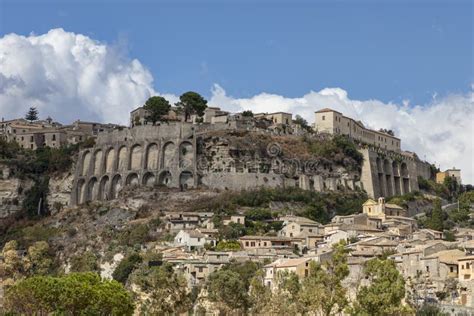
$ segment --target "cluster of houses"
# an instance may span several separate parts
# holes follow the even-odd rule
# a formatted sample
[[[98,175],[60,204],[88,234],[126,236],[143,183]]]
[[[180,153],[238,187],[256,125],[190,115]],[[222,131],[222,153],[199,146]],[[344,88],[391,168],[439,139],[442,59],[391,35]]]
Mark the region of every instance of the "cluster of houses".
[[[407,289],[420,300],[438,300],[440,293],[447,293],[451,304],[474,306],[474,230],[458,229],[455,235],[456,241],[450,242],[443,240],[443,232],[426,229],[418,229],[416,220],[407,216],[407,211],[398,205],[386,203],[383,197],[375,201],[370,199],[363,204],[361,213],[344,216],[335,216],[329,224],[323,225],[307,218],[291,215],[282,216],[274,220],[281,222],[282,228],[278,232],[268,236],[245,235],[237,239],[241,249],[222,251],[214,250],[219,238],[219,232],[214,226],[212,212],[181,213],[169,213],[165,215],[166,220],[165,229],[176,234],[173,242],[165,246],[158,246],[164,260],[174,264],[176,268],[186,276],[190,288],[204,283],[210,273],[233,261],[239,262],[252,261],[264,263],[264,284],[272,288],[276,285],[276,277],[280,271],[295,272],[301,279],[308,275],[311,261],[323,262],[331,258],[333,245],[342,240],[346,241],[349,251],[348,263],[351,275],[344,281],[352,298],[356,295],[355,291],[363,278],[363,268],[365,262],[377,256],[386,255],[396,262],[397,267],[407,281]],[[222,225],[245,224],[246,219],[244,213],[223,218]],[[446,284],[456,284],[456,290],[449,289]]]
[[[114,124],[106,124],[95,122],[89,122],[77,120],[71,124],[63,125],[49,117],[44,120],[29,121],[22,118],[7,120],[2,119],[0,123],[0,138],[10,142],[17,142],[21,148],[36,150],[43,147],[58,148],[65,145],[79,143],[89,138],[93,138],[97,137],[98,133],[124,127]]]

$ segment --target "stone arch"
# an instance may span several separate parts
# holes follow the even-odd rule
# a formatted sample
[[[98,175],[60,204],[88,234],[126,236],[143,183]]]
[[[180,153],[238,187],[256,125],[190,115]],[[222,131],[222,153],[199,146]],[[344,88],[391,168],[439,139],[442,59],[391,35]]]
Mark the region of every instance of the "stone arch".
[[[122,187],[122,179],[121,175],[118,174],[113,177],[111,184],[111,198],[113,199],[117,198],[120,191]]]
[[[399,176],[400,173],[399,168],[399,164],[395,161],[393,161],[392,164],[392,174],[395,176]]]
[[[109,200],[110,197],[108,189],[109,177],[107,176],[103,176],[100,182],[99,186],[98,199],[101,200]]]
[[[127,148],[124,146],[123,146],[119,148],[118,153],[118,165],[117,163],[118,169],[119,171],[123,171],[127,169]]]
[[[115,156],[115,152],[114,148],[109,148],[106,153],[105,160],[105,173],[111,173],[113,172],[115,168],[114,169]]]
[[[167,168],[171,167],[175,158],[175,154],[176,148],[175,144],[172,142],[167,142],[163,147],[163,161],[162,166],[163,168]]]
[[[102,150],[98,149],[100,150],[95,151],[94,156],[94,167],[93,174],[96,175],[100,175],[101,173],[102,156],[103,154]]]
[[[179,149],[179,167],[182,168],[192,168],[192,164],[194,156],[194,152],[192,143],[188,141],[184,141],[180,144]]]
[[[408,168],[406,163],[404,162],[402,162],[400,168],[400,172],[402,177],[408,177]]]
[[[403,161],[400,167],[401,179],[401,184],[402,194],[405,194],[410,192],[410,184],[408,168],[406,163],[404,162]]]
[[[132,146],[130,153],[130,160],[129,169],[132,170],[139,170],[143,167],[141,167],[142,157],[142,146],[138,144]]]
[[[156,170],[158,169],[159,151],[157,143],[153,143],[148,145],[146,152],[146,164],[145,162],[146,169],[151,170]]]
[[[126,184],[127,186],[131,186],[138,185],[139,183],[139,179],[137,174],[135,173],[131,173],[127,176],[126,180]]]
[[[95,200],[97,199],[98,184],[97,186],[97,179],[96,177],[92,177],[89,181],[87,185],[86,191],[86,195],[85,202]]]
[[[154,186],[155,182],[156,182],[156,178],[154,174],[150,172],[147,172],[143,177],[142,184],[150,187]]]
[[[85,180],[83,179],[79,179],[77,183],[76,190],[76,197],[77,203],[78,205],[84,203],[85,193]]]
[[[381,158],[377,157],[376,160],[377,169],[378,173],[383,173],[382,161]]]
[[[391,174],[392,168],[392,167],[389,160],[387,159],[386,158],[383,162],[383,170],[385,174]]]
[[[179,184],[181,189],[183,189],[192,188],[194,185],[193,173],[190,171],[182,171],[179,178]]]
[[[392,171],[394,183],[394,195],[401,195],[401,186],[400,175],[399,164],[395,161],[393,161],[392,164]]]
[[[91,155],[90,151],[88,151],[83,154],[82,165],[82,175],[84,176],[88,174],[89,172],[90,165],[91,161]]]
[[[172,178],[172,176],[170,172],[168,171],[164,171],[160,173],[159,178],[159,185],[171,186]]]

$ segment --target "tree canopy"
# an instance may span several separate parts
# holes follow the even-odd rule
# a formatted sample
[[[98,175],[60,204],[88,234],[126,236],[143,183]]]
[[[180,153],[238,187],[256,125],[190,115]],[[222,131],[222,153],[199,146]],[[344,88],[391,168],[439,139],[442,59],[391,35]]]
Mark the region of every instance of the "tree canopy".
[[[254,115],[252,111],[250,110],[246,110],[242,112],[242,116],[245,117],[253,117]]]
[[[44,276],[34,276],[19,281],[6,290],[5,301],[5,307],[6,311],[13,313],[33,315],[59,314],[86,315],[132,315],[134,310],[134,305],[130,295],[121,284],[113,280],[102,280],[96,273],[73,273],[67,275],[58,277]]]
[[[170,315],[183,313],[189,310],[191,303],[190,294],[188,293],[186,280],[182,275],[175,273],[171,264],[166,263],[161,266],[155,266],[149,267],[148,262],[144,262],[140,267],[131,274],[132,282],[139,286],[139,290],[146,294],[146,298],[141,307],[141,312],[147,315]]]
[[[163,116],[168,115],[169,111],[171,107],[170,103],[164,98],[160,96],[154,96],[149,98],[146,102],[144,106],[144,109],[148,111],[148,115],[146,118],[147,121],[152,122],[153,126],[156,122],[163,120]]]
[[[183,111],[185,118],[187,122],[191,115],[196,114],[200,117],[204,115],[204,112],[207,107],[207,101],[200,94],[190,91],[185,93],[180,96],[180,101],[175,105]]]
[[[25,116],[25,119],[31,122],[38,120],[38,109],[37,111],[36,107],[30,107],[28,111]]]
[[[402,305],[402,301],[405,296],[405,283],[403,277],[396,268],[394,260],[385,259],[384,260],[376,258],[368,261],[364,268],[364,273],[370,285],[365,285],[360,288],[357,294],[357,300],[351,312],[354,315],[397,315],[406,311],[408,307]]]

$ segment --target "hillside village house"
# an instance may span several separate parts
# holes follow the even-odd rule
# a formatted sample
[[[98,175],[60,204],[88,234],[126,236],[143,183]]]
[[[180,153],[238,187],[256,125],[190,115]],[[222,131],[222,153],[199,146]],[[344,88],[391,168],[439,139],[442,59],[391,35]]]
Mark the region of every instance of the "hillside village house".
[[[406,210],[396,204],[386,203],[384,198],[380,197],[377,202],[372,199],[367,200],[363,205],[363,213],[371,217],[377,217],[385,220],[386,216],[400,216],[405,217],[408,215]]]
[[[222,219],[222,224],[225,226],[229,225],[231,223],[245,225],[245,216],[243,215],[232,215],[228,216],[224,216]]]
[[[459,283],[460,288],[461,286],[461,291],[460,304],[468,306],[474,306],[474,256],[467,256],[458,259]]]
[[[346,135],[353,139],[357,140],[361,142],[388,150],[399,152],[401,151],[400,139],[386,132],[372,130],[365,127],[361,122],[345,116],[340,112],[327,108],[315,112],[315,118],[314,129],[320,132],[338,135]]]
[[[175,245],[180,245],[185,246],[186,249],[190,250],[194,250],[199,248],[203,248],[206,243],[207,243],[215,247],[216,241],[213,237],[208,237],[202,233],[197,230],[180,230],[174,239]]]
[[[442,291],[447,279],[449,278],[454,279],[458,279],[458,259],[465,257],[465,255],[463,251],[456,249],[450,249],[448,250],[440,251],[429,256],[421,258],[421,266],[424,266],[423,275],[433,281],[435,287],[438,291]]]
[[[283,228],[278,232],[279,236],[290,237],[296,237],[312,235],[319,235],[323,233],[324,227],[319,223],[306,218],[299,217],[295,217],[294,219],[290,218],[286,219],[283,223]]]
[[[297,258],[295,259],[280,259],[276,261],[265,266],[264,267],[265,274],[264,279],[264,284],[269,287],[273,289],[276,285],[276,279],[278,278],[278,274],[284,271],[291,273],[295,273],[299,278],[303,278],[309,276],[310,261],[315,260],[311,258]]]
[[[63,125],[48,118],[49,119],[31,122],[21,119],[17,119],[0,122],[0,137],[8,141],[13,141],[18,143],[20,147],[35,150],[42,147],[58,148],[65,145],[72,144],[76,144],[90,138],[95,138],[99,132],[112,130],[121,127],[115,124],[105,124],[93,122],[86,122],[78,120],[69,125]]]
[[[292,239],[287,237],[263,236],[244,236],[239,238],[239,242],[244,250],[251,249],[266,248],[281,249],[285,249],[292,248]]]

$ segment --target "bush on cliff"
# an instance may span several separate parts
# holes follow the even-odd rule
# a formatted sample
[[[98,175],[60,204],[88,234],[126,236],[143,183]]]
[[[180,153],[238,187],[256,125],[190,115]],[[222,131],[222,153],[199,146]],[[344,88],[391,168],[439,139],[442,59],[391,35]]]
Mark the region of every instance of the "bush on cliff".
[[[68,314],[73,315],[132,315],[134,310],[134,304],[131,296],[120,283],[114,280],[102,280],[96,273],[74,273],[59,277],[43,276],[36,276],[24,279],[18,282],[6,290],[4,310],[13,314],[40,315],[47,315],[51,314],[58,315]]]

